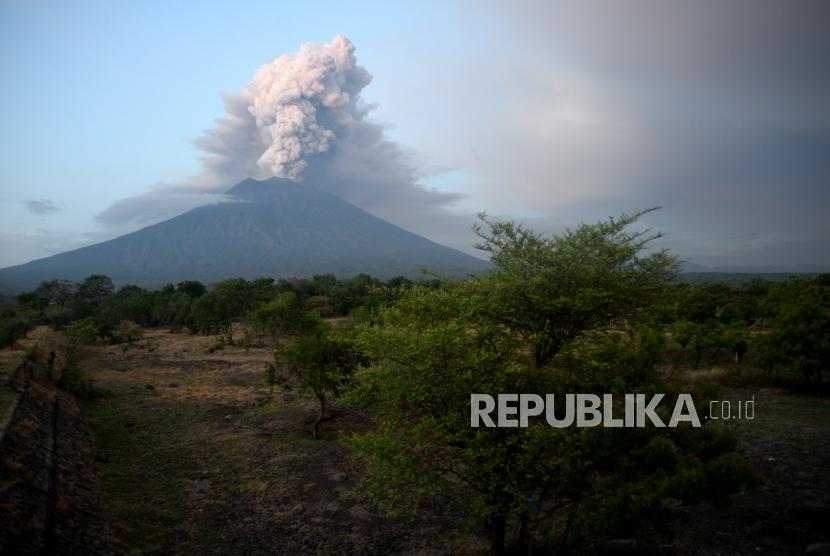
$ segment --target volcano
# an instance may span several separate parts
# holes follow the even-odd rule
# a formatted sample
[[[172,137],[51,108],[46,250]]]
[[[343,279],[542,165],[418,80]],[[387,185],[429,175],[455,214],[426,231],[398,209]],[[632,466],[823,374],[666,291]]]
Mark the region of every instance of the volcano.
[[[189,279],[211,282],[234,277],[307,277],[330,272],[342,278],[364,272],[383,279],[401,275],[417,279],[425,268],[436,274],[461,277],[485,270],[489,263],[414,234],[381,219],[339,198],[308,185],[284,179],[274,178],[261,181],[246,179],[227,191],[228,201],[196,208],[170,219],[111,240],[0,270],[0,285],[11,292],[31,289],[43,281],[57,278],[78,281],[92,274],[106,274],[118,285],[131,284],[154,287]]]

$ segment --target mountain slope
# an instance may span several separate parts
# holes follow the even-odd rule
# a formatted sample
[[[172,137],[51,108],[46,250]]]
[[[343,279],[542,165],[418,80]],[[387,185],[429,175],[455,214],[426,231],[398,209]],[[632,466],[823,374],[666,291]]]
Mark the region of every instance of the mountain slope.
[[[488,263],[431,241],[384,221],[338,198],[307,185],[277,178],[265,181],[245,180],[227,192],[235,201],[199,207],[171,219],[108,241],[0,270],[0,284],[11,290],[30,289],[42,281],[57,278],[78,281],[91,274],[107,274],[118,284],[131,283],[144,286],[157,286],[186,279],[196,279],[208,282],[234,277],[303,277],[330,272],[342,277],[365,272],[382,278],[402,275],[417,277],[423,267],[437,273],[460,276],[484,270]]]

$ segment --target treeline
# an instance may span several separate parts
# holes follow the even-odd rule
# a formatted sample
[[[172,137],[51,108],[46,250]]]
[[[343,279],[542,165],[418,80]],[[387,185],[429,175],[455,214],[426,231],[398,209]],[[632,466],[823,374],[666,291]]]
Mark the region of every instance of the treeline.
[[[671,290],[669,300],[655,316],[665,327],[671,341],[667,348],[667,360],[676,367],[698,370],[722,364],[760,368],[771,378],[821,382],[830,366],[830,275],[822,275],[812,279],[800,278],[774,283],[759,279],[740,285],[715,284],[701,285],[678,285]]]
[[[228,342],[233,343],[233,323],[243,321],[248,332],[257,336],[277,336],[286,325],[280,313],[290,303],[299,312],[311,311],[322,318],[351,316],[364,318],[395,301],[413,282],[403,276],[384,282],[364,274],[342,280],[327,273],[308,279],[229,279],[208,286],[198,281],[183,281],[153,291],[129,284],[116,290],[110,278],[95,274],[78,283],[61,280],[46,281],[32,291],[0,300],[0,347],[11,345],[39,323],[61,330],[74,321],[83,320],[94,327],[99,335],[115,341],[135,336],[127,322],[146,327],[166,326],[172,331],[225,335]],[[667,287],[658,305],[652,308],[653,324],[665,330],[669,341],[666,350],[666,363],[677,369],[700,370],[727,363],[762,369],[769,377],[822,382],[830,362],[830,274],[810,279],[799,278],[777,283],[760,279],[740,284],[675,284]],[[441,287],[441,280],[432,279],[424,283],[433,288]]]
[[[251,280],[235,278],[208,285],[190,280],[151,290],[128,284],[116,290],[109,276],[93,275],[78,283],[62,280],[45,281],[32,291],[21,293],[16,299],[6,298],[0,307],[0,347],[11,345],[35,326],[43,324],[62,330],[69,325],[81,321],[96,329],[100,337],[118,340],[118,328],[129,322],[144,327],[167,326],[173,331],[209,334],[226,334],[229,342],[234,342],[232,323],[242,320],[250,321],[253,327],[266,330],[273,325],[266,322],[276,306],[285,302],[285,295],[293,296],[299,305],[323,318],[370,314],[383,304],[390,303],[399,292],[412,284],[411,280],[400,276],[384,282],[364,274],[345,279],[337,279],[332,273],[307,279],[281,280],[262,278]]]

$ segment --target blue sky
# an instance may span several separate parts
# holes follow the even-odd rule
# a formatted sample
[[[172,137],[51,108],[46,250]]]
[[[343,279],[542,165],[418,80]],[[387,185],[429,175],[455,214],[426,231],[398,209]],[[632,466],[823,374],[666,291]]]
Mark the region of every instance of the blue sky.
[[[469,246],[472,215],[479,210],[524,220],[545,230],[658,204],[665,207],[649,222],[667,233],[667,246],[701,264],[781,265],[810,264],[830,266],[829,227],[830,78],[824,61],[830,54],[822,24],[829,12],[821,2],[769,2],[756,9],[748,2],[661,7],[650,0],[623,3],[369,2],[55,2],[11,0],[0,5],[0,229],[0,266],[15,264],[127,232],[138,224],[106,221],[98,217],[114,204],[156,188],[181,183],[200,171],[202,154],[192,143],[225,112],[219,93],[238,93],[262,64],[307,42],[325,43],[341,33],[355,44],[358,62],[374,76],[361,98],[377,106],[371,114],[414,169],[416,185],[459,195],[438,212],[365,201],[366,195],[349,200],[414,231],[456,247]]]

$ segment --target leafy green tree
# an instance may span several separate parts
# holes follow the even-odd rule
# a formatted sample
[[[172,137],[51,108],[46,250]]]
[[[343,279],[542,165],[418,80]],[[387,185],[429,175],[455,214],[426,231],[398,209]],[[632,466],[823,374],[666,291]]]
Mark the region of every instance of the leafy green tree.
[[[336,276],[330,272],[326,274],[316,275],[312,277],[311,284],[311,290],[319,294],[324,294],[335,288],[339,283]]]
[[[386,287],[393,288],[405,288],[411,286],[413,282],[409,279],[403,276],[397,276],[385,282]]]
[[[481,214],[483,224],[475,225],[474,230],[482,240],[476,247],[490,254],[496,269],[487,277],[477,281],[484,316],[521,334],[532,350],[533,364],[540,367],[549,363],[567,341],[574,339],[587,330],[610,326],[615,321],[630,317],[664,293],[664,286],[677,272],[677,259],[660,250],[644,256],[643,251],[650,242],[661,236],[647,230],[629,232],[628,228],[649,211],[642,211],[590,225],[582,224],[559,235],[547,237],[512,222],[491,223]]]
[[[96,321],[106,330],[110,330],[123,320],[129,320],[144,326],[153,326],[157,324],[155,317],[155,293],[134,285],[125,285],[112,295],[105,298],[101,303],[96,313]]]
[[[275,364],[273,363],[267,363],[265,369],[266,379],[266,383],[269,387],[269,392],[273,392],[275,386],[281,382],[281,377]]]
[[[207,289],[203,283],[193,280],[188,280],[179,283],[176,287],[176,291],[185,294],[192,299],[200,297],[206,293]]]
[[[691,502],[701,499],[718,500],[744,484],[740,474],[721,456],[735,445],[707,427],[629,429],[549,427],[543,419],[518,428],[470,427],[470,396],[474,393],[554,393],[560,404],[566,393],[610,394],[671,392],[657,371],[663,351],[663,334],[637,326],[648,305],[662,298],[664,285],[674,271],[675,259],[661,252],[643,255],[650,234],[624,231],[640,214],[589,225],[548,238],[510,223],[488,223],[489,231],[478,230],[493,258],[496,270],[482,278],[438,287],[412,286],[395,305],[380,309],[379,324],[360,324],[352,341],[356,349],[370,358],[371,364],[358,370],[351,398],[369,406],[378,425],[374,431],[352,436],[348,441],[370,470],[362,488],[383,507],[394,512],[414,511],[419,502],[438,492],[455,492],[466,508],[487,520],[492,552],[499,554],[506,550],[508,525],[514,522],[519,533],[515,542],[526,552],[540,545],[548,551],[574,540],[626,533],[666,515],[662,502],[669,497]]]
[[[65,306],[69,304],[72,299],[75,289],[75,284],[69,281],[63,280],[52,280],[41,283],[34,291],[21,294],[18,299],[24,304],[36,309],[44,309],[49,306]]]
[[[257,307],[248,314],[246,318],[247,323],[259,334],[268,335],[275,341],[280,334],[297,334],[307,329],[317,326],[318,320],[309,314],[299,296],[293,292],[285,292],[278,295],[273,299]]]
[[[729,286],[722,284],[706,284],[702,285],[692,285],[679,288],[677,292],[677,308],[678,318],[696,323],[703,323],[717,319],[721,307],[725,304],[730,292]]]
[[[821,281],[793,280],[773,288],[765,300],[766,311],[774,320],[774,329],[759,341],[762,363],[770,372],[777,366],[785,367],[808,380],[823,380],[824,373],[830,366],[830,287],[824,286]]]
[[[229,343],[233,344],[233,323],[247,313],[258,301],[256,293],[257,285],[241,278],[236,278],[222,281],[215,284],[211,290],[197,299],[189,317],[191,327],[197,331],[210,333],[221,331],[225,333],[228,339]]]
[[[330,326],[318,319],[314,325],[303,330],[286,343],[278,344],[274,351],[274,365],[265,368],[272,384],[277,381],[273,378],[274,367],[284,369],[299,382],[300,387],[311,392],[319,403],[319,410],[312,427],[312,434],[315,439],[319,438],[319,428],[321,423],[329,417],[328,410],[330,398],[338,394],[347,378],[351,375],[358,361],[354,353],[346,343],[335,338]],[[309,319],[315,318],[311,312]]]
[[[156,295],[154,305],[154,320],[158,322],[170,325],[171,331],[178,331],[186,324],[192,303],[192,298],[187,294],[182,291],[174,291]]]
[[[75,310],[78,316],[93,316],[103,300],[111,295],[115,289],[109,276],[105,276],[102,274],[95,274],[86,277],[79,285],[75,293]]]
[[[749,349],[749,337],[745,326],[738,324],[724,327],[721,337],[721,345],[732,353],[734,363],[740,364]]]
[[[9,314],[0,319],[0,348],[4,348],[12,345],[18,340],[26,336],[31,327],[30,321],[22,316],[14,314]]]
[[[310,297],[305,300],[305,304],[308,309],[315,312],[321,317],[325,318],[334,316],[334,310],[329,297],[324,295],[316,295]]]

